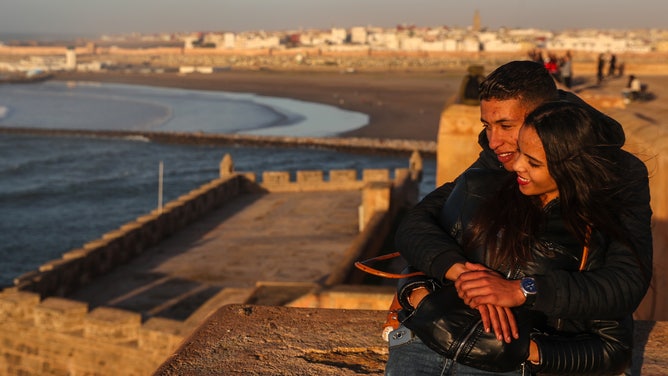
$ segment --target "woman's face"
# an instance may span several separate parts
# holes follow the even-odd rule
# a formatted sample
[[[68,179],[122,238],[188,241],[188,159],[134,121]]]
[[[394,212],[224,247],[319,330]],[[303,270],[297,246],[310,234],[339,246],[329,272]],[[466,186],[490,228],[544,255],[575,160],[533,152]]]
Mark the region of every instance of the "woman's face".
[[[544,148],[536,131],[533,127],[523,126],[520,130],[518,138],[518,155],[513,165],[513,169],[517,174],[517,181],[521,192],[525,195],[539,195],[543,206],[560,195],[559,194],[557,185],[549,172]]]

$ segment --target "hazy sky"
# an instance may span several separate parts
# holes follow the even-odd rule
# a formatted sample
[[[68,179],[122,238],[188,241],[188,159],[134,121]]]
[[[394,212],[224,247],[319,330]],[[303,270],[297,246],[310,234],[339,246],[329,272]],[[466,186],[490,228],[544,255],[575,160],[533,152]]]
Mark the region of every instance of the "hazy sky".
[[[420,26],[470,26],[474,10],[479,9],[483,26],[496,29],[502,26],[513,27],[530,27],[558,30],[569,28],[668,28],[668,0],[395,0],[0,0],[0,32],[25,33],[97,33],[208,31],[280,30],[304,28],[327,29],[331,27],[346,27],[364,25],[392,27],[402,23]]]

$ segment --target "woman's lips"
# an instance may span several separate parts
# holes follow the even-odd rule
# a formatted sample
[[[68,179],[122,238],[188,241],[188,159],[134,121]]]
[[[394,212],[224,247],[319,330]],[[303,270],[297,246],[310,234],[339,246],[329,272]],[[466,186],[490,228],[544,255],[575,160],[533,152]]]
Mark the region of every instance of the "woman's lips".
[[[526,185],[529,184],[530,180],[522,177],[518,175],[517,177],[517,181],[520,186]]]

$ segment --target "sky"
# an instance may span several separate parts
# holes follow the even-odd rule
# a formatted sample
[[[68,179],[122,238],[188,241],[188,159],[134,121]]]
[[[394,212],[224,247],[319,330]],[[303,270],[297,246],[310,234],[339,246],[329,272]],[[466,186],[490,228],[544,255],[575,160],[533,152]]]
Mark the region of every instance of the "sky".
[[[668,1],[663,0],[423,0],[1,0],[0,5],[0,33],[101,34],[178,32],[201,31],[228,31],[322,29],[335,27],[368,26],[394,27],[401,24],[420,26],[456,26],[465,27],[471,25],[475,10],[479,10],[482,25],[494,30],[500,27],[523,28],[538,28],[556,31],[574,28],[625,29],[642,28],[668,28]]]

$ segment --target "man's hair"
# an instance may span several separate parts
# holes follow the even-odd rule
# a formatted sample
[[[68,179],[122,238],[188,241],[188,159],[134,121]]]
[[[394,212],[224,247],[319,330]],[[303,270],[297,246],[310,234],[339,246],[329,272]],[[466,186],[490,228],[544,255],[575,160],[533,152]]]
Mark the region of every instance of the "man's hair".
[[[535,107],[544,102],[558,99],[558,90],[553,78],[547,70],[542,64],[531,61],[512,61],[499,67],[489,74],[480,86],[480,100],[507,100],[516,99],[531,107]]]

